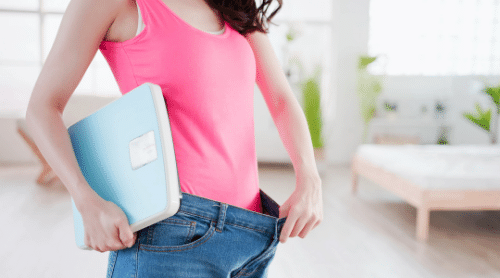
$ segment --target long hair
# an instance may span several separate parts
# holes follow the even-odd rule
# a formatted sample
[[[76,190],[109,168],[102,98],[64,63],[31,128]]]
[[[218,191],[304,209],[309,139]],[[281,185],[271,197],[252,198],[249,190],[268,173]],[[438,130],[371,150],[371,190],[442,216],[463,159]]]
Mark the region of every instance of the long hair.
[[[272,23],[271,20],[282,6],[282,0],[276,0],[279,5],[268,17],[266,14],[268,9],[273,0],[263,0],[261,4],[257,9],[256,0],[205,0],[206,3],[213,9],[220,13],[221,18],[242,35],[256,31],[256,30],[265,33],[269,33],[267,23]]]

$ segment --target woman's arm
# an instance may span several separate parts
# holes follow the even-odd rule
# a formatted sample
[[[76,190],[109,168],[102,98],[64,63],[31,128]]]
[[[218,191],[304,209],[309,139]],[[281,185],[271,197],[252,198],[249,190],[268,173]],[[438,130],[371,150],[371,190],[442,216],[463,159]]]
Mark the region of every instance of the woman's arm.
[[[39,75],[31,95],[26,113],[27,126],[37,146],[44,157],[71,194],[77,206],[81,206],[85,196],[93,194],[93,190],[89,187],[80,171],[67,131],[62,119],[64,109],[70,97],[73,93],[95,55],[99,45],[108,28],[113,21],[119,6],[117,1],[71,0],[63,17],[54,43]]]
[[[292,161],[296,176],[297,183],[294,191],[290,197],[280,208],[280,217],[288,216],[281,233],[280,241],[284,243],[289,236],[294,237],[298,235],[302,238],[322,221],[323,216],[321,180],[316,167],[312,142],[305,116],[287,81],[276,55],[266,34],[256,31],[245,36],[254,52],[257,67],[256,82],[265,100],[283,143]]]
[[[46,160],[68,190],[81,214],[84,221],[86,232],[85,244],[99,251],[108,251],[110,247],[117,249],[123,247],[116,236],[117,226],[116,221],[119,221],[120,234],[122,243],[131,244],[133,239],[133,235],[128,225],[126,216],[117,206],[104,200],[90,187],[81,171],[75,156],[67,129],[62,119],[64,109],[70,97],[76,88],[94,57],[99,45],[123,4],[122,0],[101,1],[97,0],[71,0],[63,17],[54,43],[39,75],[30,98],[26,114],[26,122],[35,143]]]

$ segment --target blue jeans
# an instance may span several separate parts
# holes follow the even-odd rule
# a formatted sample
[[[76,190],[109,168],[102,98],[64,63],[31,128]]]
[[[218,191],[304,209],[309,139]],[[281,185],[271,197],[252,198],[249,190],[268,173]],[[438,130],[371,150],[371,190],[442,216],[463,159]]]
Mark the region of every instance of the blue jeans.
[[[109,252],[107,278],[184,277],[201,277],[206,278],[231,277],[267,277],[268,267],[274,257],[279,241],[279,237],[286,218],[279,218],[279,205],[260,189],[261,202],[263,209],[263,214],[183,192],[179,211],[173,216],[138,231],[136,242],[132,247]]]

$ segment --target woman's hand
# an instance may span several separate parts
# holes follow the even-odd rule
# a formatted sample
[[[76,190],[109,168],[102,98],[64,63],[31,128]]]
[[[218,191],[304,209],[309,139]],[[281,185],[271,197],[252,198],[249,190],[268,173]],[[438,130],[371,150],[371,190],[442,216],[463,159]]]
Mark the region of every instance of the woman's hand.
[[[137,234],[132,232],[129,225],[128,220],[122,209],[112,202],[105,200],[96,194],[92,199],[87,202],[80,212],[82,216],[85,230],[85,236],[84,243],[89,247],[99,252],[112,251],[131,247],[135,242]]]
[[[314,178],[307,177],[303,175],[297,175],[296,188],[289,198],[284,202],[280,209],[279,218],[287,217],[281,232],[280,241],[281,243],[285,243],[288,238],[297,236],[303,238],[313,229],[320,224],[323,218],[323,211],[321,181],[320,177]]]

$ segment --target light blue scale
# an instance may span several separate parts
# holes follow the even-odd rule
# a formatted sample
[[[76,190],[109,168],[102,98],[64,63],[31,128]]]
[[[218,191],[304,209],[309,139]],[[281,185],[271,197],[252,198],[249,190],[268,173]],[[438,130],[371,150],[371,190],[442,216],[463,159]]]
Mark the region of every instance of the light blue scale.
[[[159,86],[151,83],[144,83],[85,118],[74,124],[68,128],[74,152],[83,175],[94,191],[105,200],[113,202],[125,212],[133,233],[177,213],[180,203],[181,194],[171,133],[166,104]],[[81,215],[71,197],[73,212],[76,244],[80,249],[92,250],[84,242],[84,228]]]

